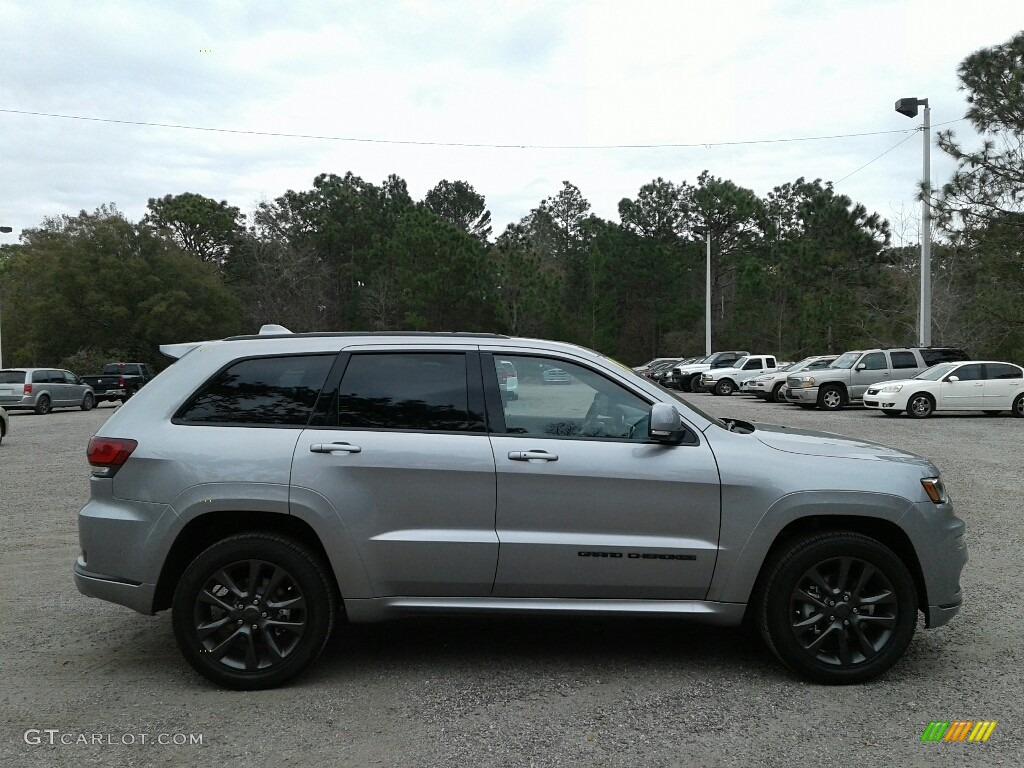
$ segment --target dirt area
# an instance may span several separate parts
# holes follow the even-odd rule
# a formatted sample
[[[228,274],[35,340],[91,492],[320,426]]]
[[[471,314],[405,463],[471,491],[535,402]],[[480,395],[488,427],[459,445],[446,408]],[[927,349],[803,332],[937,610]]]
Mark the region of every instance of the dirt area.
[[[762,646],[739,630],[711,628],[665,620],[440,619],[369,626],[343,626],[313,670],[288,688],[247,694],[216,689],[192,673],[176,651],[168,613],[151,618],[78,594],[70,571],[77,552],[76,514],[89,494],[85,444],[114,408],[14,415],[0,452],[0,766],[384,765],[389,766],[792,766],[831,765],[888,766],[1024,765],[1024,601],[1020,597],[1024,525],[1022,507],[1024,420],[967,415],[892,420],[857,408],[833,414],[763,403],[741,395],[725,398],[701,394],[687,396],[713,414],[829,431],[875,440],[928,456],[940,466],[959,515],[966,520],[970,559],[963,580],[966,599],[962,613],[943,629],[919,630],[904,660],[876,684],[843,688],[811,686],[787,674]],[[921,743],[921,734],[931,720],[998,720],[988,743]]]

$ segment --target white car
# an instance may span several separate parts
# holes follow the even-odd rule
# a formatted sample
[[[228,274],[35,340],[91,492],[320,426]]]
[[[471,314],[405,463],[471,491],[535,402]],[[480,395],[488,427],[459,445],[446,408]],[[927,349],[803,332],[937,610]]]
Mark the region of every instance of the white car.
[[[701,381],[703,390],[718,395],[727,396],[738,390],[741,384],[748,379],[763,374],[777,371],[779,367],[775,356],[767,355],[748,355],[737,360],[733,367],[713,369],[702,374]]]
[[[936,411],[982,411],[989,415],[996,415],[1003,411],[1011,411],[1015,417],[1024,417],[1024,369],[1014,364],[995,361],[963,361],[943,363],[933,366],[912,379],[871,384],[864,394],[864,406],[894,417],[905,411],[913,418],[926,418]]]
[[[783,391],[786,385],[787,378],[790,374],[816,370],[829,366],[839,355],[809,356],[798,362],[780,368],[777,372],[769,373],[749,379],[741,385],[741,391],[772,402],[782,403],[786,402]]]

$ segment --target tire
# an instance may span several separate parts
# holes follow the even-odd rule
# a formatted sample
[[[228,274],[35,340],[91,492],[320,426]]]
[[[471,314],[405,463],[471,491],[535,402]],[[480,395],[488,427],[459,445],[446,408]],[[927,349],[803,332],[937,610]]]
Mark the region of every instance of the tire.
[[[715,395],[726,396],[730,396],[735,390],[735,384],[729,379],[723,379],[716,383],[713,391]]]
[[[833,385],[824,387],[820,390],[817,400],[817,406],[828,411],[836,411],[843,407],[845,398],[842,389]]]
[[[1020,394],[1014,401],[1012,405],[1012,415],[1015,417],[1024,417],[1024,394]]]
[[[906,411],[911,418],[922,419],[927,418],[934,412],[935,402],[933,398],[927,393],[917,393],[908,398]]]
[[[694,385],[696,376],[691,376],[682,381],[681,387],[682,391],[691,392],[691,393],[696,391]]]
[[[770,395],[767,399],[769,402],[780,403],[786,402],[781,393],[786,383],[778,383],[773,388]]]
[[[82,411],[89,411],[93,409],[96,405],[96,401],[94,395],[90,393],[86,393],[80,406]]]
[[[892,550],[872,538],[854,532],[834,531],[815,535],[790,543],[768,561],[755,603],[761,632],[768,647],[785,665],[813,682],[832,685],[862,683],[882,675],[900,659],[913,637],[917,620],[917,596],[910,571]]]
[[[174,590],[172,620],[178,646],[187,661],[197,672],[218,685],[238,690],[259,690],[279,686],[303,672],[320,654],[332,632],[338,609],[337,596],[323,563],[301,544],[271,533],[250,533],[233,536],[217,542],[198,555],[186,569]]]
[[[44,415],[49,414],[52,410],[52,403],[48,395],[41,395],[37,401],[35,407],[35,413],[39,415]]]

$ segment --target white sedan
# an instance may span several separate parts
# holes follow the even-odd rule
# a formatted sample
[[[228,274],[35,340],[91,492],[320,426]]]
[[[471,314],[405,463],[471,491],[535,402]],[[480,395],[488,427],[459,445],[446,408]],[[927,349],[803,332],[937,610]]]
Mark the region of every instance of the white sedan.
[[[991,416],[1009,410],[1015,417],[1024,417],[1024,369],[1015,364],[993,361],[962,361],[937,364],[911,379],[871,384],[864,395],[864,405],[870,409],[876,409],[889,416],[895,416],[905,411],[913,418],[926,418],[936,411],[982,411]]]

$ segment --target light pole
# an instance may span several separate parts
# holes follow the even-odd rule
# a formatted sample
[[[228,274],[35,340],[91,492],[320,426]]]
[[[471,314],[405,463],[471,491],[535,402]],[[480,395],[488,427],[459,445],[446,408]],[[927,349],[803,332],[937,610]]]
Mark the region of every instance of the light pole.
[[[705,336],[706,356],[712,355],[712,345],[711,324],[712,310],[711,306],[712,298],[711,263],[711,234],[710,227],[707,227],[706,238],[706,291],[705,314]]]
[[[0,369],[3,368],[2,345],[2,302],[0,302]],[[12,227],[8,226],[0,226],[0,233],[6,234],[13,232]]]
[[[913,118],[918,115],[918,106],[923,106],[923,165],[921,235],[921,268],[919,326],[919,346],[926,347],[931,345],[931,278],[930,193],[930,109],[928,99],[909,98],[899,99],[895,104],[895,110],[901,114]]]

